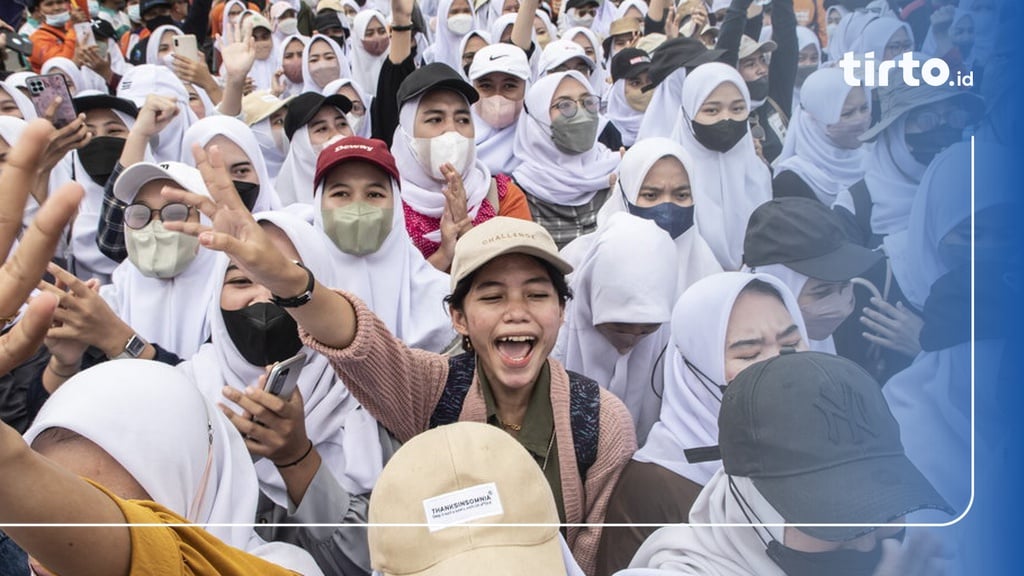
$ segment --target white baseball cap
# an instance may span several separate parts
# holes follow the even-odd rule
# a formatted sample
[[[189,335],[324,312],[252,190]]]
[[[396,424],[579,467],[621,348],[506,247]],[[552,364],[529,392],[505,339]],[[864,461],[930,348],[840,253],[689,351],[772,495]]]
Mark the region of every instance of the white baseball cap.
[[[114,186],[113,194],[119,201],[129,204],[133,202],[141,187],[152,181],[163,179],[171,180],[184,190],[209,197],[209,193],[199,170],[195,168],[179,162],[150,163],[145,161],[128,167],[118,178]]]
[[[539,64],[539,68],[544,74],[548,73],[553,69],[574,58],[582,58],[587,64],[592,72],[595,68],[595,64],[593,60],[587,56],[582,46],[571,40],[559,39],[550,42],[542,51]]]
[[[525,52],[520,48],[511,44],[500,43],[489,45],[481,49],[475,54],[469,70],[469,80],[475,80],[487,74],[494,72],[501,72],[529,81],[531,77],[531,69]]]

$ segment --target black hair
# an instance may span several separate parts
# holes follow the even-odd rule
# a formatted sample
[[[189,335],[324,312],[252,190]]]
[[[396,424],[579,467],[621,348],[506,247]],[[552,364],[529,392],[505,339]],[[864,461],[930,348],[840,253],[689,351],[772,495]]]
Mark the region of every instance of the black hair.
[[[785,302],[783,296],[776,287],[762,280],[757,279],[753,279],[740,291],[739,295],[746,293],[755,293],[774,297],[785,306]]]
[[[573,295],[564,274],[547,261],[534,256],[529,256],[543,267],[551,281],[556,291],[560,304],[563,308]],[[458,282],[451,294],[445,297],[443,302],[453,310],[464,311],[464,304],[479,268]],[[468,336],[462,336],[463,349],[469,351],[473,349]]]

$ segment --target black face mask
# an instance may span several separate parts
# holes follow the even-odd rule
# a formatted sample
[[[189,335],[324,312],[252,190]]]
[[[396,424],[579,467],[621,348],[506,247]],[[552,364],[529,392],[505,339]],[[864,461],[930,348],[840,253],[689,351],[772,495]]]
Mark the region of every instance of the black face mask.
[[[125,143],[125,138],[106,136],[101,136],[92,139],[87,145],[78,150],[79,159],[85,171],[94,182],[101,186],[105,186],[114,168],[122,153]]]
[[[253,365],[262,367],[287,359],[295,355],[302,347],[298,334],[296,321],[280,307],[268,302],[260,302],[238,310],[221,310],[227,332],[232,342],[246,361]]]
[[[810,65],[808,66],[799,66],[797,70],[796,81],[795,85],[798,87],[802,87],[803,84],[809,76],[813,73],[818,70],[818,66],[814,65]]]
[[[234,186],[246,208],[251,212],[253,211],[259,192],[259,184],[234,180],[233,181]]]
[[[962,140],[963,136],[963,130],[945,125],[941,125],[928,131],[914,134],[905,133],[905,140],[914,158],[923,165],[929,165],[936,155],[953,144]]]
[[[166,16],[158,16],[151,19],[145,23],[146,28],[151,32],[155,31],[158,27],[166,25],[177,26],[177,23],[168,15]]]
[[[674,240],[687,231],[693,225],[694,217],[694,206],[684,207],[672,202],[665,202],[651,207],[640,207],[628,203],[628,211],[632,214],[641,218],[651,220],[668,233]]]
[[[881,560],[882,547],[879,543],[869,552],[850,550],[841,550],[813,553],[799,551],[785,546],[776,540],[771,540],[765,553],[789,576],[872,576]]]
[[[732,149],[748,132],[748,123],[745,119],[741,121],[726,119],[709,125],[701,124],[695,121],[691,122],[694,135],[698,142],[710,150],[725,153]]]
[[[746,82],[750,96],[751,101],[761,101],[767,98],[769,91],[769,76],[765,76],[757,80],[750,82]]]

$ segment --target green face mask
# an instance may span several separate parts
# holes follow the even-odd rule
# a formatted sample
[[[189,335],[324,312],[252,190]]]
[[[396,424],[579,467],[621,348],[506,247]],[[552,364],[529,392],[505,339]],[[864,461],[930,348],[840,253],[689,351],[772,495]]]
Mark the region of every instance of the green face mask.
[[[391,232],[394,208],[378,208],[365,202],[355,202],[340,208],[322,210],[324,231],[340,251],[357,256],[362,256],[376,252]]]

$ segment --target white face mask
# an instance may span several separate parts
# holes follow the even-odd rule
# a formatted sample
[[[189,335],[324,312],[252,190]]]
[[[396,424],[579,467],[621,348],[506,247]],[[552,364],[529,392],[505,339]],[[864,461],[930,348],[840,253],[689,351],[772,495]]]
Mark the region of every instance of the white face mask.
[[[576,17],[576,10],[574,9],[568,13],[569,18],[574,27],[584,27],[589,28],[593,23],[596,17],[589,15],[582,17]]]
[[[46,23],[51,26],[58,27],[62,27],[69,21],[70,17],[70,11],[65,11],[60,13],[45,16]]]
[[[440,170],[440,166],[446,163],[451,163],[460,174],[464,174],[469,167],[475,155],[475,144],[473,140],[465,137],[454,131],[450,131],[433,138],[411,138],[411,147],[419,163],[434,179],[443,181],[444,177]]]
[[[297,33],[297,18],[288,18],[279,21],[277,25],[277,31],[287,36],[293,35]]]
[[[474,23],[473,16],[468,14],[458,14],[448,18],[447,21],[448,29],[457,36],[464,36],[471,31]]]
[[[141,23],[140,8],[140,4],[135,4],[127,7],[127,14],[129,18],[132,23]]]
[[[358,116],[351,112],[346,114],[346,119],[354,134],[358,134],[360,129],[362,125],[365,120],[365,114],[362,116]]]
[[[100,9],[99,0],[88,0],[87,5],[90,16],[95,17],[99,14]]]
[[[144,276],[165,279],[174,278],[188,267],[196,257],[199,246],[199,238],[182,233],[165,230],[161,222],[154,220],[139,230],[125,229],[126,247],[129,259]]]
[[[839,291],[833,292],[829,296],[817,300],[805,307],[800,308],[804,319],[808,337],[813,340],[819,341],[828,338],[853,311],[855,307],[855,297],[851,284]]]

